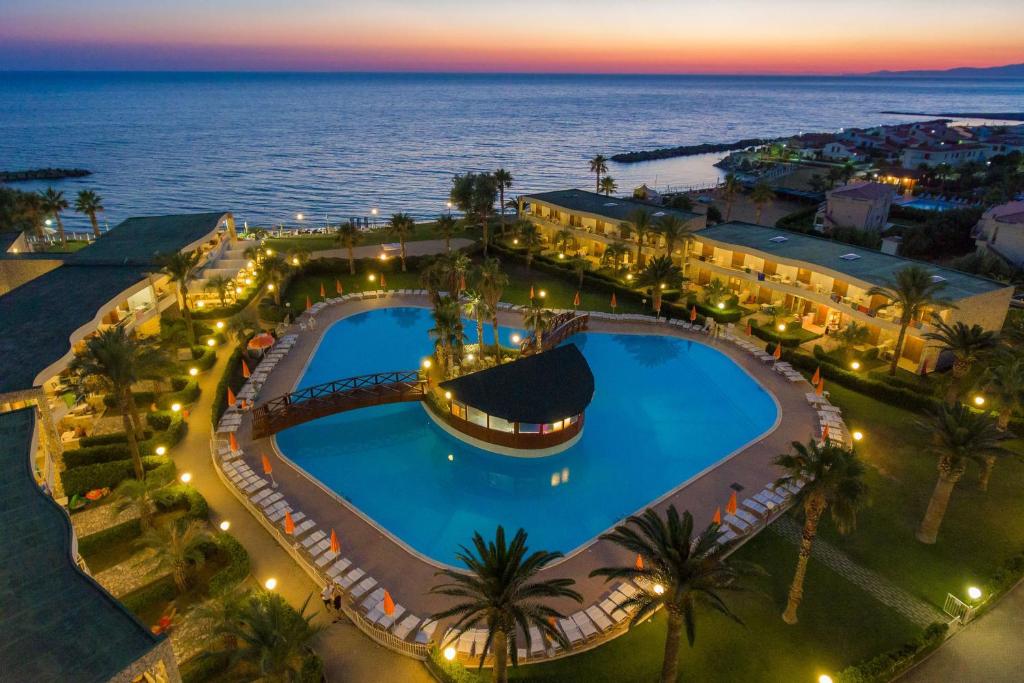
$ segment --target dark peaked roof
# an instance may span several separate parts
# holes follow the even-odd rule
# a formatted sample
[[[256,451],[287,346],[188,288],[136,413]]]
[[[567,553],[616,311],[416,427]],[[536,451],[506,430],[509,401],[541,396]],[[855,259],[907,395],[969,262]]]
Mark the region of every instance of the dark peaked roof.
[[[66,263],[80,265],[153,265],[156,254],[167,254],[180,251],[214,231],[221,220],[229,213],[221,211],[191,214],[138,217],[128,218],[105,234],[88,247],[77,252],[66,259]]]
[[[594,377],[585,358],[576,345],[570,343],[548,351],[441,383],[441,388],[452,393],[454,399],[487,413],[509,421],[527,423],[549,423],[582,413],[592,400],[594,389]]]
[[[873,182],[866,182],[847,185],[833,190],[829,194],[858,199],[883,199],[895,196],[895,189],[893,185]]]
[[[0,603],[3,607],[3,617],[0,621],[0,678],[6,681],[76,681],[82,683],[105,683],[150,651],[162,640],[149,632],[135,617],[75,565],[71,556],[71,524],[66,514],[38,486],[31,468],[34,407],[0,414],[0,466],[5,474],[0,480]]]
[[[555,205],[568,210],[592,214],[616,221],[631,221],[633,214],[641,209],[647,212],[655,223],[653,230],[657,230],[657,220],[665,215],[674,215],[685,221],[700,218],[700,214],[632,199],[606,196],[584,190],[573,189],[546,192],[522,196],[525,201],[534,200]]]

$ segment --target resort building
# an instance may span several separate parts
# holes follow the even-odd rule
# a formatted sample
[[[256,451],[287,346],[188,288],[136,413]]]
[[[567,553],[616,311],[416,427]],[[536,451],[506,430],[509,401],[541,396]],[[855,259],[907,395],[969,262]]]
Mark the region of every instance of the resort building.
[[[723,281],[739,298],[740,305],[769,311],[816,334],[826,334],[845,328],[851,321],[868,326],[872,343],[891,355],[899,330],[899,311],[885,305],[885,297],[867,294],[873,286],[882,285],[914,261],[809,235],[739,222],[730,222],[710,227],[696,233],[689,249],[685,273],[697,285],[707,285],[713,278]],[[941,295],[956,306],[925,312],[910,325],[900,363],[911,372],[933,367],[939,350],[922,336],[935,328],[929,323],[933,312],[947,323],[977,324],[989,330],[1001,330],[1014,288],[995,281],[924,263],[933,272],[932,281],[944,283]]]
[[[837,161],[859,161],[864,156],[852,142],[837,140],[824,145],[821,156],[825,159]]]
[[[1024,201],[1014,201],[988,209],[983,215],[972,232],[979,250],[990,250],[1017,267],[1024,267]]]
[[[543,237],[553,244],[561,231],[568,230],[572,235],[578,255],[600,262],[608,245],[628,241],[636,244],[635,218],[638,212],[646,212],[650,221],[650,231],[645,235],[642,251],[645,259],[663,252],[667,247],[664,236],[658,232],[658,221],[667,216],[674,216],[682,221],[687,231],[693,232],[706,226],[706,216],[642,201],[606,196],[582,190],[572,189],[522,196],[520,200],[520,215],[537,225]],[[683,256],[681,241],[673,246],[673,259],[681,263]],[[625,255],[622,263],[629,264],[635,262],[635,249]]]
[[[585,409],[594,397],[594,377],[586,359],[575,344],[570,343],[553,349],[440,383],[449,412],[443,424],[493,450],[492,446],[499,446],[522,455],[548,455],[568,448],[582,433]]]
[[[826,232],[834,228],[842,227],[881,231],[885,228],[895,192],[892,185],[874,182],[856,182],[827,192],[825,206],[819,212],[819,220],[815,221]]]
[[[930,168],[945,164],[954,167],[961,165],[970,161],[977,162],[983,162],[989,157],[988,148],[983,145],[970,143],[960,144],[948,144],[943,141],[936,144],[923,144],[903,149],[900,158],[901,164],[904,168],[915,169],[924,166]]]
[[[34,409],[28,407],[0,414],[0,464],[5,475],[0,480],[0,497],[5,512],[0,518],[0,598],[4,618],[0,620],[0,678],[6,681],[60,681],[178,683],[180,679],[171,644],[165,635],[156,636],[84,572],[77,551],[77,541],[68,514],[37,484],[34,457],[40,435]]]

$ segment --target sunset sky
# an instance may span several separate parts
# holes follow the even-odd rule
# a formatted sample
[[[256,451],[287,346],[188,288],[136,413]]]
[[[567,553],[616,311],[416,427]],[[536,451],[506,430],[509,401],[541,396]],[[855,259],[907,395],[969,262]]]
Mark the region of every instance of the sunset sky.
[[[939,0],[862,0],[853,4],[831,0],[519,0],[512,2],[482,2],[466,0],[300,0],[296,2],[277,0],[176,0],[172,3],[147,3],[134,0],[0,0],[0,69],[278,70],[591,72],[632,73],[848,73],[887,69],[947,68],[1024,62],[1024,32],[1009,28],[1024,26],[1024,3],[1020,0],[984,0],[972,4]]]

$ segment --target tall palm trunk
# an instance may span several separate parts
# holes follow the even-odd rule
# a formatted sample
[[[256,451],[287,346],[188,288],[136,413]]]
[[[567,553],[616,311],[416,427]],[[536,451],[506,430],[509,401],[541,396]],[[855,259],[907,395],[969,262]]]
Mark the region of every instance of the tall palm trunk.
[[[97,219],[96,218],[95,213],[90,213],[89,216],[94,237],[99,239],[100,233]]]
[[[492,640],[492,649],[494,653],[494,663],[492,679],[495,683],[507,683],[508,679],[507,668],[507,659],[508,653],[507,638],[505,632],[501,630],[496,630]]]
[[[899,332],[896,345],[893,352],[893,358],[890,365],[889,374],[891,376],[895,376],[905,340],[906,334],[910,321],[901,321],[900,331]]]
[[[55,218],[57,223],[59,236],[61,245],[64,246],[66,245],[66,236],[62,220],[59,214],[55,214]]]
[[[145,476],[144,469],[139,449],[135,427],[132,420],[134,400],[131,396],[130,387],[122,387],[119,391],[119,402],[122,415],[122,421],[125,431],[128,443],[129,450],[135,473],[136,479],[143,480]]]
[[[652,290],[653,302],[653,307],[656,313],[656,318],[660,317],[660,313],[662,301],[662,296],[660,293],[660,285],[655,284],[655,289]]]
[[[478,343],[478,351],[480,356],[482,357],[484,352],[483,335],[483,320],[478,311],[476,318],[476,323]]]
[[[1003,407],[998,414],[997,423],[997,429],[1000,431],[1006,431],[1007,428],[1012,415],[1012,409],[1008,407]]]
[[[763,205],[758,204],[756,208],[756,212],[755,223],[760,225],[763,209]]]
[[[347,247],[348,255],[349,269],[350,275],[355,275],[354,258],[353,245],[351,241],[349,241]]]
[[[675,611],[668,611],[667,630],[662,670],[660,679],[661,683],[676,683],[678,676],[678,661],[683,625],[682,614]]]
[[[803,586],[809,561],[821,516],[825,508],[825,501],[819,498],[810,498],[805,505],[805,523],[803,528],[797,563],[787,600],[787,605],[782,617],[786,624],[796,624],[798,620],[797,612],[803,596]]]
[[[506,217],[505,213],[504,190],[504,186],[503,184],[499,186],[499,205],[501,220],[501,234],[503,237],[506,233]]]
[[[502,359],[502,355],[499,334],[499,324],[497,314],[496,312],[492,318],[492,325],[496,357],[496,363],[501,365]],[[495,311],[498,309],[495,306]]]
[[[979,490],[987,492],[989,483],[996,461],[996,456],[990,455],[985,457],[983,466],[979,474],[978,485]]]
[[[923,543],[934,544],[937,539],[937,535],[945,514],[951,495],[956,484],[963,475],[963,468],[953,469],[942,459],[939,464],[939,476],[925,515],[916,534],[917,539]]]
[[[406,263],[406,245],[405,238],[403,235],[400,240],[400,245],[401,249],[400,253],[401,263],[401,268],[402,272],[407,272]]]
[[[486,259],[488,256],[488,247],[489,241],[488,226],[486,216],[481,220],[482,233],[483,253],[483,257]]]
[[[957,401],[961,392],[961,386],[964,379],[970,371],[970,363],[960,359],[954,359],[951,374],[951,380],[945,396],[946,402],[949,406],[953,406]]]
[[[599,169],[597,172],[596,170],[596,186],[595,184],[596,189],[595,192],[599,194],[600,193],[600,189],[601,173]]]
[[[190,310],[187,300],[188,289],[179,283],[177,287],[178,296],[178,300],[182,315],[185,322],[187,334],[190,345],[195,345],[195,339],[194,328]]]
[[[543,352],[543,329],[539,327],[535,329],[535,335],[536,349],[538,353]]]
[[[731,220],[731,215],[733,204],[733,197],[730,195],[727,200],[726,204],[726,208],[725,221],[727,222]]]

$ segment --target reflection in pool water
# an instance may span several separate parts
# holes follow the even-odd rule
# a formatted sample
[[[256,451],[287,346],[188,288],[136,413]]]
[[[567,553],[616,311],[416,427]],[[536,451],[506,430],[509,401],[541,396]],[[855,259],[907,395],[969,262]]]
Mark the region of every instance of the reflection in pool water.
[[[533,459],[513,458],[480,450],[448,435],[433,423],[419,404],[396,404],[343,413],[292,428],[277,435],[278,446],[284,454],[413,549],[440,562],[453,563],[456,550],[478,529],[486,535],[498,524],[529,531],[532,547],[568,552],[768,430],[775,423],[776,407],[770,396],[728,357],[702,344],[670,337],[587,333],[570,338],[587,357],[597,386],[581,441],[559,455]],[[362,313],[342,320],[327,331],[298,386],[305,386],[371,372],[415,368],[429,350],[430,314],[426,309],[400,308]],[[501,329],[504,344],[516,330]]]

